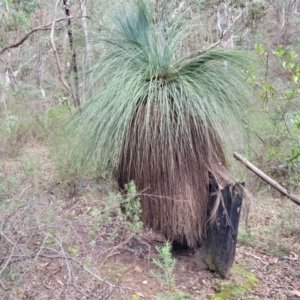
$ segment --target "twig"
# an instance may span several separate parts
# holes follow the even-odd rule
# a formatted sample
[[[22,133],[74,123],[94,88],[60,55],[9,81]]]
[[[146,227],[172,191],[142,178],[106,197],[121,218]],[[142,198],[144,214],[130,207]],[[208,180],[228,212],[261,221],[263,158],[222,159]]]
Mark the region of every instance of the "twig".
[[[92,272],[92,271],[85,267],[83,263],[77,260],[76,259],[69,256],[67,258],[75,262],[81,267],[88,273],[93,277],[102,282],[106,284],[112,288],[116,288],[119,286],[112,284],[99,276],[96,274]]]
[[[73,277],[72,267],[71,269],[68,258],[68,254],[66,254],[66,252],[61,243],[58,239],[54,238],[54,239],[59,246],[62,251],[63,257],[65,261],[68,271],[68,280],[67,285],[64,291],[66,300],[67,298],[67,292],[70,286],[72,276]]]
[[[245,254],[257,259],[258,260],[262,262],[264,264],[266,264],[266,262],[259,257],[255,255],[248,252],[245,252]]]
[[[111,257],[118,248],[122,248],[123,245],[128,243],[128,242],[135,234],[136,233],[132,233],[128,238],[116,246],[114,247],[113,248],[109,253],[104,259],[100,266],[101,269],[102,267],[108,258]]]
[[[147,263],[149,266],[150,261],[150,257],[151,247],[148,243],[144,241],[139,238],[138,239],[135,235],[133,238],[138,241],[138,242],[147,246],[148,248],[148,252]]]
[[[109,282],[93,272],[91,270],[84,266],[84,264],[80,261],[70,256],[64,252],[64,255],[62,254],[58,251],[54,249],[46,247],[44,247],[43,250],[47,250],[56,253],[56,255],[50,255],[42,253],[39,254],[39,257],[51,259],[65,259],[70,260],[76,263],[77,264],[88,273],[99,281],[105,284],[114,289],[118,288],[122,288],[118,285],[116,285]],[[37,252],[35,252],[29,255],[10,255],[9,258],[13,258],[14,257],[19,258],[15,260],[12,260],[9,264],[17,262],[23,260],[34,258],[37,256]],[[129,290],[133,289],[126,287],[122,287]],[[8,257],[0,257],[0,259],[5,259]]]
[[[92,293],[87,293],[87,292],[82,290],[78,285],[73,282],[70,284],[81,294],[86,297],[86,299],[97,300],[100,299],[96,296],[91,294]]]
[[[0,236],[1,236],[7,240],[12,246],[15,246],[17,244],[15,243],[11,240],[2,232],[0,232]],[[1,272],[0,274],[1,276]]]
[[[25,187],[20,194],[19,197],[20,199],[22,197],[25,191],[32,187],[32,185]]]
[[[44,247],[44,249],[57,253],[57,255],[49,255],[41,253],[40,252],[39,257],[43,258],[54,259],[65,259],[73,261],[77,264],[88,273],[99,281],[107,285],[112,288],[119,288],[119,286],[111,283],[94,273],[89,269],[85,267],[83,263],[76,259],[67,255],[64,256],[57,251],[53,249]],[[6,266],[9,265],[23,260],[30,259],[37,257],[37,253],[33,253],[29,255],[13,255],[12,254],[7,257],[0,257],[0,259],[4,259],[9,258],[7,262],[0,272],[0,276]],[[11,258],[13,258],[15,257],[18,259],[11,260]],[[129,289],[131,288],[127,288],[125,289]]]
[[[113,288],[118,288],[118,285],[116,285],[112,284],[96,274],[91,271],[91,270],[84,266],[84,264],[78,260],[70,256],[63,250],[63,253],[60,252],[54,249],[46,247],[40,247],[40,249],[39,250],[34,252],[29,255],[15,255],[14,252],[15,249],[19,243],[19,241],[15,243],[14,243],[5,235],[1,232],[0,231],[0,236],[1,236],[6,239],[9,243],[13,245],[10,255],[4,257],[0,257],[0,260],[6,260],[5,264],[3,266],[0,271],[0,277],[2,276],[1,275],[8,265],[24,260],[29,259],[41,257],[52,259],[65,259],[65,261],[70,260],[76,263],[77,264],[93,277],[102,282]],[[56,253],[56,255],[49,255],[42,253],[42,250]],[[62,246],[59,242],[59,244],[62,250],[63,248]],[[13,259],[13,258],[17,258],[18,259]]]
[[[8,265],[13,255],[15,249],[18,244],[18,242],[16,243],[14,243],[2,233],[0,233],[2,237],[3,237],[13,245],[10,255],[9,254],[8,258],[4,264],[1,270],[0,271],[0,277],[1,279],[1,275]]]
[[[245,254],[251,256],[256,259],[260,261],[264,266],[262,268],[263,271],[266,271],[266,268],[271,264],[273,264],[277,262],[278,261],[278,257],[276,262],[267,262],[263,260],[259,257],[255,255],[248,252],[245,252]]]
[[[0,285],[2,288],[2,289],[6,291],[7,290],[8,290],[1,280],[0,278]]]
[[[282,259],[287,260],[294,260],[294,261],[298,260],[298,255],[295,253],[291,251],[291,253],[293,256],[294,257],[284,256],[283,255]]]

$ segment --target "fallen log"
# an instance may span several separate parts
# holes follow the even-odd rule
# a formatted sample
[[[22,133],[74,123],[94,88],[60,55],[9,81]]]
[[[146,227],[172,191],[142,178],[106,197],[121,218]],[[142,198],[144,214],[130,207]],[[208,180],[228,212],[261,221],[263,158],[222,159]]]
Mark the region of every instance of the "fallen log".
[[[294,195],[289,193],[285,188],[280,185],[275,181],[260,170],[236,152],[233,153],[234,157],[250,170],[258,176],[263,180],[274,188],[278,191],[283,194],[289,199],[296,204],[300,206],[300,199],[298,198]]]

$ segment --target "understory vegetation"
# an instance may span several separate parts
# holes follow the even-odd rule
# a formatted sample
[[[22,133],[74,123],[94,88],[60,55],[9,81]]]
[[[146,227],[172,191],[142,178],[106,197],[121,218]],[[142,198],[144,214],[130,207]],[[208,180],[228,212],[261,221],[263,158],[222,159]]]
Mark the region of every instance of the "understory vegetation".
[[[202,115],[205,124],[218,124],[210,142],[231,141],[224,151],[229,172],[236,181],[244,181],[251,196],[244,203],[239,231],[236,259],[231,276],[225,280],[206,270],[198,269],[192,251],[172,248],[167,238],[144,224],[142,198],[152,199],[150,186],[138,186],[139,182],[131,181],[123,166],[124,180],[120,190],[117,158],[121,160],[128,155],[130,163],[140,163],[142,176],[147,177],[153,162],[148,166],[138,148],[128,152],[130,141],[120,157],[117,151],[124,146],[124,139],[117,140],[112,129],[116,128],[137,141],[147,136],[147,130],[137,137],[130,130],[129,119],[118,118],[124,110],[131,110],[133,116],[150,91],[145,88],[141,97],[137,83],[144,73],[127,73],[129,60],[114,60],[118,53],[111,52],[101,44],[103,38],[112,45],[117,42],[126,48],[124,40],[110,40],[113,26],[109,18],[120,6],[119,1],[82,1],[47,1],[26,0],[20,1],[5,1],[0,7],[0,186],[0,299],[265,299],[289,299],[300,296],[299,284],[300,256],[300,209],[232,158],[232,150],[237,151],[290,192],[299,196],[300,152],[300,54],[298,1],[158,1],[148,1],[153,18],[152,38],[156,37],[157,31],[167,35],[173,29],[173,41],[178,47],[176,56],[177,66],[171,58],[172,44],[148,72],[148,81],[158,78],[171,83],[185,67],[183,61],[192,61],[195,55],[212,50],[216,53],[229,50],[250,52],[254,63],[246,66],[249,60],[240,60],[244,68],[235,87],[238,95],[250,99],[244,106],[237,103],[225,110],[221,120],[214,119],[225,98],[231,96],[232,92],[222,98],[227,84],[234,82],[236,73],[228,73],[224,55],[219,57],[223,68],[215,79],[222,83],[216,87],[220,106],[216,103],[210,117]],[[166,139],[160,137],[159,142],[147,141],[148,155],[154,148],[159,152],[163,152],[162,144],[170,142],[174,129],[171,125]],[[99,92],[99,87],[106,92],[106,108],[86,105]],[[124,95],[129,98],[134,95],[137,102],[113,104],[113,100]],[[137,128],[143,127],[146,101],[142,103],[138,116]],[[184,110],[179,98],[174,97],[180,110],[171,113],[171,117],[182,125],[177,119]],[[234,109],[241,114],[232,127],[228,127],[229,111],[235,113]],[[188,37],[175,31],[187,20],[190,24]],[[160,104],[168,113],[168,94],[161,94]],[[194,121],[201,108],[191,105],[189,115]],[[149,57],[142,52],[136,68],[141,69]],[[177,183],[187,186],[199,178],[187,177]],[[158,129],[163,115],[156,112],[153,126]],[[165,174],[151,179],[152,186],[163,180]],[[94,137],[94,148],[87,148],[87,140]],[[106,132],[100,125],[104,118],[109,126]],[[118,111],[114,119],[109,118],[110,109]],[[181,128],[188,140],[194,142],[189,132]],[[108,85],[110,79],[117,83],[117,90]],[[66,7],[72,12],[68,23],[66,18]],[[99,61],[101,73],[95,73],[94,68]],[[70,120],[76,120],[78,127],[70,127]],[[176,160],[163,161],[165,168]],[[179,21],[172,28],[171,21],[177,17]],[[166,68],[164,78],[160,78],[162,67]],[[159,18],[164,21],[165,27],[160,29]],[[80,126],[82,120],[90,122],[87,126]],[[182,71],[194,72],[192,66]],[[182,222],[189,221],[184,213]],[[189,163],[185,167],[190,170],[193,165]],[[155,85],[150,93],[156,94]],[[186,93],[191,94],[191,84]],[[208,97],[206,106],[212,102]]]

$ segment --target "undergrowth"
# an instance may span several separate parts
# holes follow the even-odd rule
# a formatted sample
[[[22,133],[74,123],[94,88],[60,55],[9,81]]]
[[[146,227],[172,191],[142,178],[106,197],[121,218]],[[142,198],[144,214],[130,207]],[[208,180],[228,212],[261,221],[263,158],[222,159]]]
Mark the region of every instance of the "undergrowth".
[[[174,287],[175,283],[174,278],[174,273],[176,265],[176,259],[172,257],[171,248],[172,250],[172,246],[168,241],[164,246],[160,247],[156,247],[157,252],[158,250],[159,258],[157,258],[153,259],[153,264],[157,267],[157,271],[155,270],[150,270],[150,274],[159,281],[171,287]]]

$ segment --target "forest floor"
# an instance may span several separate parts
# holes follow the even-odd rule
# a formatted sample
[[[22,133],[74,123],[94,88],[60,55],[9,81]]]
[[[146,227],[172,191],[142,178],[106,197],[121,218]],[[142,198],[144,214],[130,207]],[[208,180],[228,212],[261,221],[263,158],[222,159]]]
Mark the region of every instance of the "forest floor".
[[[134,231],[132,225],[117,213],[118,195],[113,184],[103,179],[88,179],[76,178],[59,180],[46,146],[25,146],[12,157],[2,155],[0,162],[0,299],[170,299],[300,299],[300,209],[286,198],[274,197],[268,192],[258,194],[251,205],[247,228],[244,221],[241,222],[235,262],[230,277],[224,280],[216,274],[207,270],[198,270],[197,261],[194,254],[186,250],[174,252],[173,256],[177,261],[173,276],[173,285],[168,281],[166,271],[155,266],[152,260],[161,258],[156,248],[164,245],[164,238],[150,230],[144,229],[138,233]],[[156,272],[156,276],[151,275],[151,270]]]

